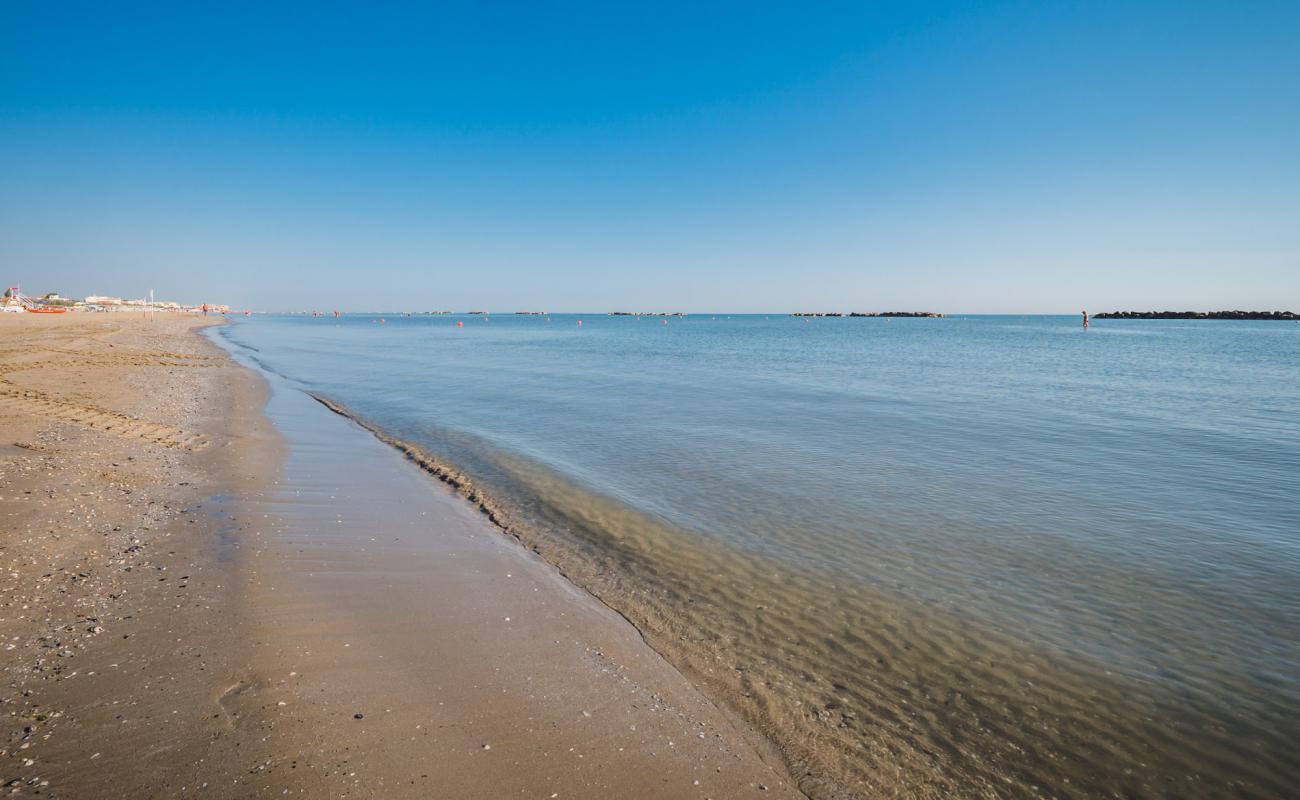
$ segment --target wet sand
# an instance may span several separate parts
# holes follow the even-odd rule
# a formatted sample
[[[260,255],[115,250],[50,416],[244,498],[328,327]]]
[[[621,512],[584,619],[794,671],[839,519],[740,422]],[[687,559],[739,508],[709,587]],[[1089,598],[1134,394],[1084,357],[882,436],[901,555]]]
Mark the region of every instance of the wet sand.
[[[0,318],[0,515],[5,572],[0,630],[10,724],[3,778],[11,789],[53,797],[301,796],[318,797],[798,797],[763,739],[703,695],[642,640],[634,628],[391,449],[274,376],[266,383],[195,332],[200,319],[70,316],[56,319]]]

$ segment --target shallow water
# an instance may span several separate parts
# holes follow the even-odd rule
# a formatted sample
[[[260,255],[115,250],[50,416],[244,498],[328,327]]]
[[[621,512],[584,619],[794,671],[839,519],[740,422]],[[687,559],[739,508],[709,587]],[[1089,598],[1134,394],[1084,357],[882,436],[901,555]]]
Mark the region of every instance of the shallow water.
[[[498,501],[520,537],[642,628],[650,642],[779,743],[807,791],[819,796],[976,794],[1285,796],[1300,780],[1292,749],[1300,726],[1300,325],[1279,322],[1099,321],[1085,334],[1073,317],[880,318],[507,316],[253,317],[222,330],[266,366],[465,472]]]

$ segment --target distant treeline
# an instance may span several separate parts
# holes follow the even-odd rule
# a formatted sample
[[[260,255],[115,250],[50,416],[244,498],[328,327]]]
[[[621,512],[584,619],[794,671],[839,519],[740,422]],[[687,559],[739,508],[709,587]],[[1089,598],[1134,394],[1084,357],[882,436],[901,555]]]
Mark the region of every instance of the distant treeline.
[[[1300,315],[1290,311],[1254,311],[1227,310],[1208,312],[1184,311],[1126,311],[1104,312],[1093,315],[1094,319],[1214,319],[1237,320],[1300,320]]]

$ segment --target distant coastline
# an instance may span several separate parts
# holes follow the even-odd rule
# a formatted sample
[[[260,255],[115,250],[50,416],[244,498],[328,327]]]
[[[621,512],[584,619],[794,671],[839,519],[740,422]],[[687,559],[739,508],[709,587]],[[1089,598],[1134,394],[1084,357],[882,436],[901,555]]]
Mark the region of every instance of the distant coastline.
[[[942,318],[945,314],[936,312],[910,312],[895,311],[891,312],[794,312],[790,316],[799,317],[908,317],[931,318]]]
[[[1291,321],[1300,320],[1300,315],[1290,311],[1255,311],[1226,310],[1206,312],[1186,311],[1125,311],[1103,312],[1092,315],[1094,319],[1207,319],[1230,320],[1280,320]]]

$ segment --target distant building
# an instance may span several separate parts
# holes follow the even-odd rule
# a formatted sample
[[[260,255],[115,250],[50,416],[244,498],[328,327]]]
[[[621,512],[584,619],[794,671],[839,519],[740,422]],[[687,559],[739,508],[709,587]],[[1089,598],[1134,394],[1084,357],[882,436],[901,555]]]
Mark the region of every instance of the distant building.
[[[147,298],[133,299],[125,299],[121,297],[101,295],[88,295],[81,304],[92,309],[129,312],[165,311],[200,313],[203,306],[179,303],[174,301],[156,300]],[[208,310],[224,313],[229,311],[228,306],[209,305]]]

